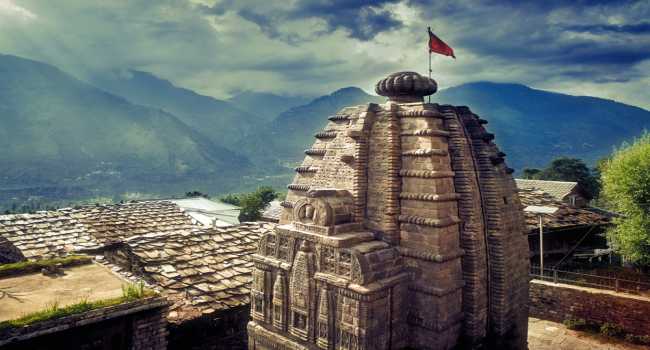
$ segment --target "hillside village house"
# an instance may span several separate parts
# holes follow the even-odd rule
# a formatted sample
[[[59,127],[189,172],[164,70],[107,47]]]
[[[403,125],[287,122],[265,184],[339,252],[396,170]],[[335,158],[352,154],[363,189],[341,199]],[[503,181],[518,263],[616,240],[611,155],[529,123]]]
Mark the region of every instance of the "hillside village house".
[[[577,182],[559,181],[524,179],[515,179],[518,189],[523,190],[535,190],[545,192],[557,200],[561,201],[573,207],[584,207],[588,205],[591,195],[582,188]]]
[[[590,261],[596,258],[608,257],[611,253],[604,233],[607,227],[612,224],[613,213],[588,206],[589,195],[575,182],[516,179],[520,199],[523,206],[548,206],[558,208],[555,213],[542,215],[544,235],[544,256],[549,268],[557,263],[564,263],[577,260]],[[539,265],[539,218],[537,214],[524,211],[530,246],[531,264]]]
[[[165,313],[169,331],[169,349],[207,348],[211,343],[232,344],[231,348],[241,348],[248,312],[252,263],[249,258],[261,236],[272,229],[273,223],[248,223],[227,226],[215,224],[215,220],[228,220],[222,216],[216,218],[207,200],[194,198],[189,200],[154,200],[111,205],[100,205],[28,214],[0,215],[0,261],[4,263],[19,261],[36,261],[56,257],[80,254],[93,256],[95,261],[126,282],[143,282],[170,301]],[[100,285],[84,287],[94,290]],[[0,310],[5,301],[0,298]],[[226,208],[228,216],[232,208]],[[53,301],[57,295],[50,295]]]

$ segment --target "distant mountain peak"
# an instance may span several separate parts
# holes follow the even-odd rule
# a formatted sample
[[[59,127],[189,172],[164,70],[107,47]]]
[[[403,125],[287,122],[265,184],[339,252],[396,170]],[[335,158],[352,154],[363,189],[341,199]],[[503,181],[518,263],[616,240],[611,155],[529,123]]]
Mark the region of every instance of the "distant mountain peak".
[[[346,87],[336,90],[330,94],[330,96],[351,95],[369,95],[362,89],[357,87],[351,86],[350,87]]]
[[[282,113],[294,107],[309,103],[314,98],[309,96],[290,96],[282,95],[266,92],[245,91],[234,94],[228,101],[237,107],[261,118],[263,122],[269,122]]]

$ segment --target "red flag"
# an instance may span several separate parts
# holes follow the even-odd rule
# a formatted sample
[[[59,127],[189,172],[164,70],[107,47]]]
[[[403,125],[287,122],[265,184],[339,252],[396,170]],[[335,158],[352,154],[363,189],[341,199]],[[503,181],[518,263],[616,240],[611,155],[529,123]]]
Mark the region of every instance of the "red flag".
[[[444,42],[439,38],[431,31],[430,27],[428,27],[429,39],[429,48],[430,52],[434,52],[440,54],[453,57],[455,60],[453,49]]]

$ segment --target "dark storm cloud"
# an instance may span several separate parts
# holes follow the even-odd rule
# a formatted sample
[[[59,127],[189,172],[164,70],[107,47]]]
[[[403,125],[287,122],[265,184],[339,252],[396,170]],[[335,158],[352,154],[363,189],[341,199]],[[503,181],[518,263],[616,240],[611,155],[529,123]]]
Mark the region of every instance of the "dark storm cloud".
[[[450,4],[438,1],[417,1],[411,1],[422,9],[425,18],[434,21],[442,18],[447,25],[444,29],[455,35],[453,43],[479,55],[499,58],[510,61],[518,61],[522,64],[553,64],[607,66],[611,69],[622,69],[638,63],[650,58],[650,23],[646,22],[615,24],[602,23],[608,16],[617,17],[618,21],[638,17],[645,18],[650,15],[649,8],[641,5],[648,2],[578,1],[507,1],[503,2],[491,1],[486,2],[460,1]],[[634,8],[637,3],[639,9]]]
[[[365,41],[373,39],[379,33],[400,28],[403,24],[388,10],[383,7],[387,4],[396,3],[400,0],[363,1],[353,0],[302,0],[295,3],[290,7],[260,8],[253,3],[243,4],[228,0],[210,7],[202,6],[206,12],[222,16],[226,11],[233,10],[243,18],[256,24],[272,37],[281,37],[276,28],[281,21],[312,18],[321,19],[327,24],[327,33],[340,29],[345,29],[352,38]]]
[[[380,8],[386,4],[398,2],[396,1],[359,1],[349,0],[312,1],[300,1],[296,9],[289,15],[294,18],[299,17],[312,17],[324,19],[328,24],[331,31],[341,27],[349,30],[351,37],[363,40],[369,40],[379,33],[398,28],[403,24],[394,18],[392,13],[385,9]]]
[[[641,23],[632,24],[616,25],[601,24],[591,25],[577,25],[569,26],[565,27],[566,30],[578,32],[585,32],[597,34],[617,33],[634,34],[646,34],[650,33],[650,22],[643,22]]]

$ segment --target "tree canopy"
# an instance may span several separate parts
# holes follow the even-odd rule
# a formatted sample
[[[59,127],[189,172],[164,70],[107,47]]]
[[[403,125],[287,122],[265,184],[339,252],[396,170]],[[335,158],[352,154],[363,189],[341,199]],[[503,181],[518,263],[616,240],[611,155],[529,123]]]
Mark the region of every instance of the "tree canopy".
[[[600,184],[598,178],[597,171],[589,168],[582,160],[576,158],[560,157],[551,161],[549,165],[543,169],[527,168],[523,170],[523,177],[529,179],[533,179],[559,181],[569,181],[578,182],[583,189],[592,197],[597,197],[600,191]]]
[[[646,133],[632,144],[626,144],[615,152],[610,159],[606,161],[602,168],[603,195],[612,209],[622,215],[614,220],[616,225],[608,231],[608,236],[615,249],[630,261],[639,265],[650,266],[650,134]]]
[[[203,193],[195,190],[193,191],[186,192],[185,196],[189,198],[196,198],[198,197],[209,198],[209,195]]]
[[[229,194],[219,198],[223,202],[239,206],[240,208],[239,221],[241,222],[256,221],[260,219],[262,210],[272,201],[277,198],[279,194],[272,188],[268,186],[263,186],[252,192],[240,194]]]

